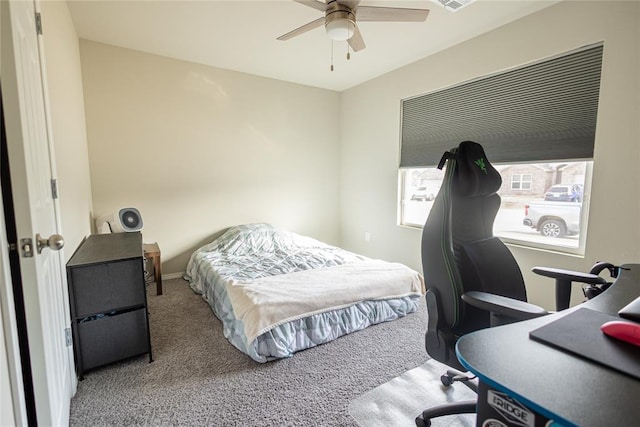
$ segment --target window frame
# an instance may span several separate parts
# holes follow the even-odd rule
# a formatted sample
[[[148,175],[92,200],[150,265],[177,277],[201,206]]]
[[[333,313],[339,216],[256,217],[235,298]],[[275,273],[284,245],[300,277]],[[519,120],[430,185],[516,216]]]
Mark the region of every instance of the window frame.
[[[578,236],[578,243],[577,247],[559,245],[520,239],[502,235],[498,233],[494,234],[498,237],[507,245],[529,249],[538,250],[583,258],[585,257],[586,243],[588,232],[588,224],[591,189],[592,187],[593,167],[594,159],[576,159],[565,161],[572,162],[585,162],[585,170],[583,194],[580,217],[580,232]],[[424,225],[403,222],[404,210],[404,203],[410,200],[410,196],[404,194],[404,190],[408,188],[406,180],[409,170],[435,168],[435,166],[425,167],[399,168],[398,174],[397,217],[397,226],[417,230],[422,230]],[[506,162],[493,165],[539,164],[541,162]],[[562,162],[561,159],[555,162]]]

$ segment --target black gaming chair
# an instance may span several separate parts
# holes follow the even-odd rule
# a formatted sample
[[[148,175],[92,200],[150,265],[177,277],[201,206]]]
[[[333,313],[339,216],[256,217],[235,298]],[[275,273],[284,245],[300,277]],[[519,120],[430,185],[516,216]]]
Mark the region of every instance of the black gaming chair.
[[[524,320],[548,314],[543,308],[528,303],[522,273],[510,251],[499,238],[493,236],[493,223],[500,204],[500,197],[496,194],[502,183],[501,177],[487,159],[482,146],[474,142],[466,141],[444,155],[438,167],[447,166],[444,180],[425,225],[422,237],[422,265],[427,291],[426,295],[428,321],[425,344],[427,352],[431,357],[458,370],[464,370],[455,354],[455,343],[460,336],[482,328]],[[606,285],[606,281],[598,275],[537,267],[532,271],[556,279],[556,309],[561,310],[569,306],[571,282],[575,281],[600,286]],[[418,426],[430,425],[430,418],[446,415],[476,412],[476,400],[462,402],[454,402],[427,409],[415,420]],[[462,381],[477,393],[476,385],[460,372],[450,370],[440,378],[446,387],[456,381]]]

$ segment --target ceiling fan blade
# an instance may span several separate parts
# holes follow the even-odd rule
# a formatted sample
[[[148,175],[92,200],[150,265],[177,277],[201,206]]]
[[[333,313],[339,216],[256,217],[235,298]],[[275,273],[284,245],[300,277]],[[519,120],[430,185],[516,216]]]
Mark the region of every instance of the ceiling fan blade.
[[[283,41],[287,40],[321,26],[325,24],[325,17],[321,17],[304,25],[293,30],[277,38],[277,40],[281,40]]]
[[[429,14],[429,9],[423,9],[400,8],[382,7],[362,6],[357,8],[356,13],[356,20],[360,22],[420,22],[425,21]]]
[[[354,33],[352,37],[351,38],[347,40],[349,45],[353,50],[355,52],[357,52],[365,48],[366,46],[361,34],[357,25],[356,25]]]
[[[320,11],[325,12],[327,9],[327,5],[326,3],[315,0],[293,0],[301,4],[311,7]]]

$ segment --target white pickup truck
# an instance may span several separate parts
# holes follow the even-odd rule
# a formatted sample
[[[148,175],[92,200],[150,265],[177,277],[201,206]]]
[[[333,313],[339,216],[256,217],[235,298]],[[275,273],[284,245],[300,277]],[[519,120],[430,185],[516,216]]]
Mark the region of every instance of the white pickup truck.
[[[523,221],[524,225],[535,229],[545,236],[552,237],[562,237],[573,234],[578,234],[580,229],[581,203],[567,202],[539,201],[541,202],[531,202],[525,205],[525,217]]]

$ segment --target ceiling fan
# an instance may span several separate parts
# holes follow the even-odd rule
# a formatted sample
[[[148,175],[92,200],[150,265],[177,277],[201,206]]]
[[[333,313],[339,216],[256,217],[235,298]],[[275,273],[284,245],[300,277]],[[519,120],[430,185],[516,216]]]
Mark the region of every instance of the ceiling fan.
[[[366,48],[365,44],[356,22],[420,22],[425,21],[429,13],[428,9],[399,8],[387,7],[359,6],[360,0],[329,0],[325,3],[317,0],[293,0],[299,3],[324,12],[324,16],[295,29],[277,38],[277,40],[287,40],[324,25],[329,38],[336,41],[347,41],[352,50],[356,52]]]

